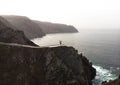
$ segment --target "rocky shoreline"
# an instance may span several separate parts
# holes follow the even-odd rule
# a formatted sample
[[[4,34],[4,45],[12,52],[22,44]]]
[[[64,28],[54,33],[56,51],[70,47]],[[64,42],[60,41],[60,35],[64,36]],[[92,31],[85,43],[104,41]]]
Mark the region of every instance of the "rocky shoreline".
[[[53,47],[39,47],[32,42],[28,39],[27,39],[22,31],[15,30],[7,26],[1,22],[0,25],[0,69],[0,85],[92,85],[92,78],[93,80],[96,74],[96,70],[92,67],[92,65],[86,57],[81,54],[78,54],[77,50],[72,47],[63,46]]]
[[[35,44],[31,41],[25,36],[23,31],[15,30],[10,27],[5,25],[4,23],[0,22],[0,67],[0,85],[92,85],[92,81],[95,77],[96,76],[96,72],[95,68],[92,67],[92,63],[84,56],[82,54],[78,54],[77,50],[75,48],[71,47],[64,46],[52,47],[40,47]],[[115,80],[108,82],[103,82],[102,85],[119,85],[119,78]]]
[[[113,80],[109,80],[108,82],[106,81],[102,82],[102,85],[120,85],[120,74],[117,79]]]

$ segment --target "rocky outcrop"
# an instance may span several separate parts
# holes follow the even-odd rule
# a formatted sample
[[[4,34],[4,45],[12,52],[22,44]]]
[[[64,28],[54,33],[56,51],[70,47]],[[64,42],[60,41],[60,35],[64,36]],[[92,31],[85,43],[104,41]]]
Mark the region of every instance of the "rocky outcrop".
[[[92,85],[92,84],[91,80],[94,79],[96,72],[95,70],[86,58],[80,54],[77,53],[77,49],[76,51],[73,47],[69,47],[63,46],[64,47],[59,47],[49,48],[52,50],[50,54],[49,55],[51,54],[53,56],[46,57],[49,62],[47,64],[47,79],[48,85]]]
[[[9,28],[9,24],[8,26],[1,21],[0,22],[0,42],[13,43],[21,44],[28,45],[36,46],[36,44],[35,44],[25,37],[24,32],[17,30],[15,30],[10,27]]]
[[[45,65],[46,60],[44,56],[41,54],[44,54],[46,49],[42,48],[44,49],[39,49],[27,48],[20,46],[22,47],[18,46],[19,47],[15,46],[7,45],[0,44],[0,85],[45,85],[45,67],[46,63]]]
[[[33,21],[26,17],[22,16],[14,16],[10,15],[12,16],[0,16],[2,17],[11,24],[11,25],[8,26],[11,27],[12,24],[12,27],[14,30],[19,30],[24,31],[26,37],[30,39],[35,38],[41,37],[45,35],[45,34],[38,24],[34,23]]]
[[[37,46],[26,38],[24,35],[24,33],[20,31],[20,32],[4,26],[5,25],[1,23],[0,28],[0,85],[92,85],[92,78],[93,80],[96,74],[96,70],[92,67],[92,64],[88,61],[86,57],[81,54],[78,54],[77,50],[76,50],[72,47],[61,46],[55,47],[42,47],[42,48]],[[18,44],[14,44],[15,43],[19,43]],[[9,44],[12,43],[14,43],[13,44]]]
[[[102,82],[102,85],[120,85],[120,74],[118,78],[114,80],[110,80],[109,82],[105,81],[106,82]]]
[[[43,31],[47,34],[56,33],[75,33],[79,31],[73,26],[71,25],[60,24],[47,22],[35,21],[34,22],[38,24]]]
[[[91,80],[94,78],[95,74],[95,70],[89,62],[85,57],[78,54],[77,55],[77,51],[72,47],[65,47],[65,46],[50,48],[39,48],[20,46],[15,46],[0,44],[0,85],[92,85],[92,84]]]

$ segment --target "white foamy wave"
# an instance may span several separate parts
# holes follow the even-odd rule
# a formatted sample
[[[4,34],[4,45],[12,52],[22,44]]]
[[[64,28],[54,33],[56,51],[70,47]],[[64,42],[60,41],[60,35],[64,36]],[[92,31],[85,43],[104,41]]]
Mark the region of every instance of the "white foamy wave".
[[[120,68],[118,67],[115,69],[120,70]]]
[[[103,82],[101,81],[107,81],[112,80],[116,78],[116,75],[111,73],[113,72],[112,71],[104,68],[100,66],[94,65],[93,66],[96,70],[96,76],[94,81],[92,82],[97,82],[99,84]],[[95,85],[95,84],[94,83],[94,85]]]

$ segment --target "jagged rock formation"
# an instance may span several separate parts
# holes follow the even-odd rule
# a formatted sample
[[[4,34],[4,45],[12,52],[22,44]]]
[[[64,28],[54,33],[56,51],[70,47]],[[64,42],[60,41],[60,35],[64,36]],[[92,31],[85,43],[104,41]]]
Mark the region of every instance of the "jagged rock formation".
[[[109,82],[102,82],[102,85],[120,85],[120,74],[118,78],[114,80],[110,80]]]
[[[38,24],[34,23],[33,21],[26,17],[22,16],[0,16],[4,18],[4,20],[5,20],[11,24],[11,25],[8,26],[11,27],[12,24],[12,27],[12,28],[16,30],[19,30],[24,31],[26,37],[30,39],[35,38],[41,37],[45,35],[45,34]]]
[[[52,49],[52,51],[48,53],[48,57],[45,58],[48,60],[46,66],[47,64],[46,78],[47,76],[47,84],[50,85],[92,85],[92,84],[91,80],[94,79],[96,72],[94,68],[92,68],[92,66],[87,59],[83,56],[78,54],[76,50],[72,47],[68,47],[65,46],[61,47],[55,47],[50,49],[51,51]]]
[[[95,77],[96,73],[96,71],[92,66],[92,65],[82,54],[78,54],[77,49],[76,51],[73,47],[69,47],[63,46],[50,48],[50,47],[41,48],[36,45],[30,41],[26,38],[23,32],[15,30],[5,25],[4,23],[0,22],[0,85],[92,85],[92,84],[91,80]],[[17,44],[8,44],[10,43],[19,43]]]
[[[73,26],[71,25],[60,24],[47,22],[33,21],[38,24],[43,31],[47,34],[56,33],[75,33],[79,31]]]
[[[85,57],[77,54],[77,51],[72,47],[68,47],[62,46],[64,47],[45,48],[36,48],[21,46],[15,46],[0,44],[0,85],[92,85],[92,84],[91,80],[94,78],[95,74],[95,70]]]
[[[21,46],[22,47],[18,46],[20,47],[15,46],[3,45],[0,44],[0,85],[45,85],[45,56],[44,58],[42,54],[44,54],[45,50],[46,49],[39,49],[25,48]]]

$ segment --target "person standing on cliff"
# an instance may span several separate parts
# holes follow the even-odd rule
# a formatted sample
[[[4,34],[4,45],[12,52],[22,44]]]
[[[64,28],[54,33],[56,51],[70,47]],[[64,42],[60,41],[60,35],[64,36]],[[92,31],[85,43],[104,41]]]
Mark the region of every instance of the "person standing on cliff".
[[[60,39],[59,44],[62,45],[62,41]]]

